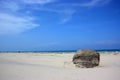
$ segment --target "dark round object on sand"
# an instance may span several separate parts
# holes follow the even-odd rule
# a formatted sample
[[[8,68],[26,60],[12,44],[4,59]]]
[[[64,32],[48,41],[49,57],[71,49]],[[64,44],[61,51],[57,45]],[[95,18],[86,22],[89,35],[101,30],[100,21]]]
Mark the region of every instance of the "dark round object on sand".
[[[93,50],[80,50],[78,51],[77,51],[75,55],[73,57],[73,63],[74,63],[76,67],[81,67],[84,68],[82,67],[91,68],[99,65],[100,59],[100,54],[97,52]]]

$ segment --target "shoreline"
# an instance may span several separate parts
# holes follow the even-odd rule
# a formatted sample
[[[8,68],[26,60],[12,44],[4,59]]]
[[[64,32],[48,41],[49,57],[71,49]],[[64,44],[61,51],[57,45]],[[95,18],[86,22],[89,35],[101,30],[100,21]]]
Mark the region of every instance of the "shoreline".
[[[0,53],[73,53],[77,51],[78,50],[62,50],[48,51],[21,51],[17,50],[19,51],[0,51]],[[120,49],[97,49],[99,50],[95,49],[95,51],[100,52],[120,52]],[[80,50],[81,50],[81,49],[80,48]]]

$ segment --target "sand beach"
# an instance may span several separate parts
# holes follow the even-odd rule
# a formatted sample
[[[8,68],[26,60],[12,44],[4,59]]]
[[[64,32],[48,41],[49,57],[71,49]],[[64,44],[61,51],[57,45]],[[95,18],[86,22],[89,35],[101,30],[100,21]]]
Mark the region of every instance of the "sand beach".
[[[0,80],[120,80],[120,54],[119,52],[113,53],[107,52],[105,53],[100,53],[100,64],[98,67],[90,68],[76,68],[72,62],[72,58],[74,54],[64,54],[48,53],[50,54],[46,53],[42,54],[43,53],[0,53]]]

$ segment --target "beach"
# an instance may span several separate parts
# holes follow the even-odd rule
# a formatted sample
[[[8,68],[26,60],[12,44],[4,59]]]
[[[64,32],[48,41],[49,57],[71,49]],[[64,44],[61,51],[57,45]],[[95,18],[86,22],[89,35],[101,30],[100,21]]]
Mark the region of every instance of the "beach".
[[[59,54],[55,53],[0,53],[0,80],[120,80],[120,52],[115,52],[117,53],[111,52],[102,53],[101,51],[100,56],[100,65],[96,67],[92,68],[76,68],[72,62],[72,60],[74,53],[63,53]]]

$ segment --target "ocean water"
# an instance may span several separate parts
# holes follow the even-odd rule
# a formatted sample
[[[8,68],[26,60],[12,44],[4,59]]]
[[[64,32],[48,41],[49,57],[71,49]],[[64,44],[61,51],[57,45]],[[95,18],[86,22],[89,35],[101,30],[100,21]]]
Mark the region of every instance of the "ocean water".
[[[64,54],[70,54],[68,53],[73,54],[78,50],[67,50],[63,51],[61,50],[59,51],[0,51],[0,53],[36,53],[47,54],[45,53],[49,54],[51,53]],[[96,51],[101,53],[110,52],[120,52],[120,49],[105,49],[103,50],[96,50]]]
[[[105,49],[103,50],[95,50],[98,52],[120,52],[120,49]]]

